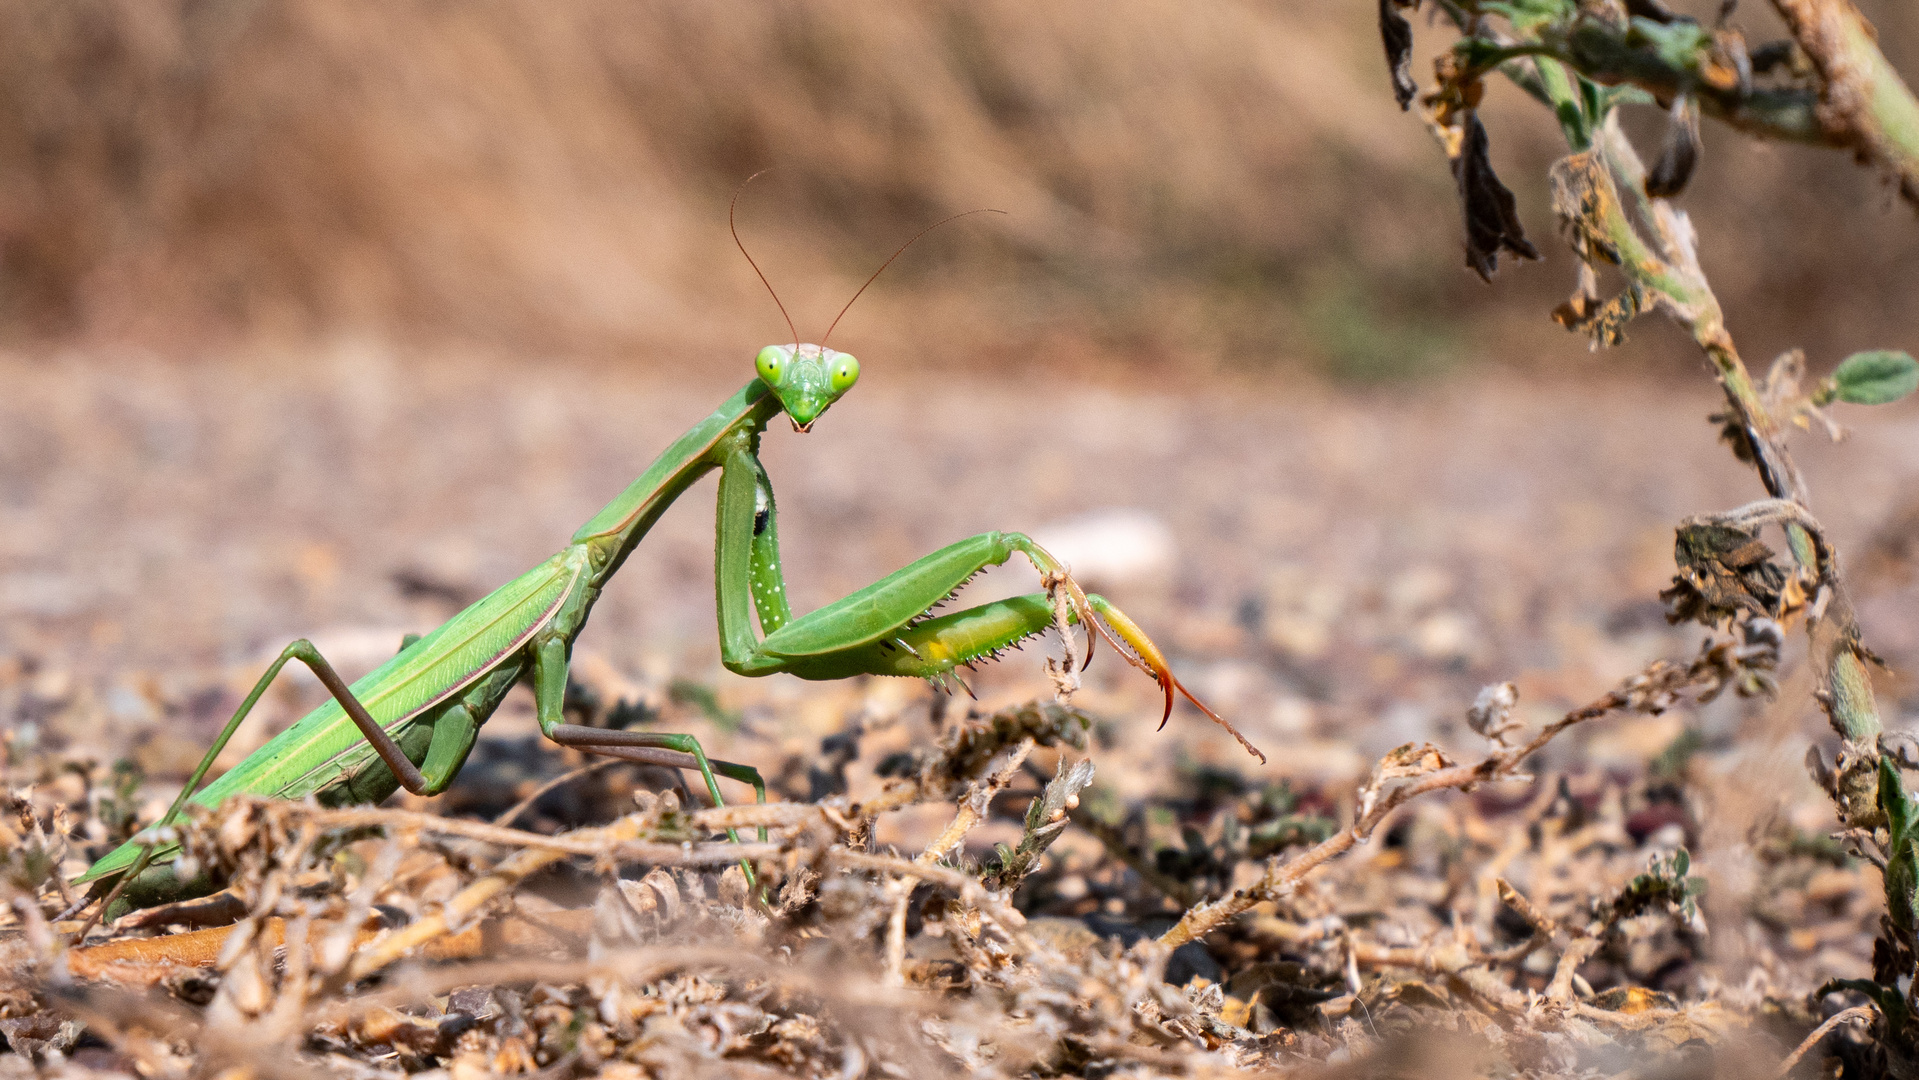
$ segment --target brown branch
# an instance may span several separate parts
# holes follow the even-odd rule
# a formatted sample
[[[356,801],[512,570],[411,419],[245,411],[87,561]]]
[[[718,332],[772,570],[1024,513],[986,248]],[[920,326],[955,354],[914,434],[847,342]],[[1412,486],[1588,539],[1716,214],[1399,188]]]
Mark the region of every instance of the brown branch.
[[[1285,863],[1274,857],[1260,881],[1220,899],[1190,907],[1177,924],[1158,940],[1170,948],[1194,940],[1260,903],[1278,900],[1291,893],[1309,873],[1368,839],[1398,807],[1421,795],[1444,789],[1469,789],[1482,783],[1514,777],[1520,765],[1568,727],[1618,711],[1657,713],[1667,708],[1682,689],[1718,678],[1709,643],[1698,657],[1685,667],[1659,660],[1603,697],[1558,719],[1521,748],[1498,751],[1475,765],[1448,765],[1420,772],[1399,771],[1388,766],[1411,748],[1396,751],[1375,768],[1375,777],[1359,790],[1359,814],[1353,824]],[[1382,792],[1383,782],[1405,776],[1408,780]],[[1427,748],[1427,754],[1438,757],[1438,752]]]
[[[1555,205],[1573,232],[1575,248],[1589,267],[1612,261],[1628,278],[1636,311],[1656,304],[1687,328],[1712,363],[1731,411],[1726,431],[1737,452],[1753,464],[1768,495],[1810,511],[1809,491],[1786,446],[1783,425],[1739,356],[1717,300],[1698,261],[1694,234],[1687,216],[1668,201],[1646,195],[1644,164],[1611,115],[1595,134],[1594,148],[1555,165]],[[1828,598],[1821,618],[1808,622],[1812,663],[1819,685],[1818,700],[1849,749],[1832,792],[1847,824],[1871,824],[1877,814],[1873,773],[1881,724],[1864,662],[1855,610],[1832,552],[1823,550],[1802,522],[1788,520],[1783,526],[1796,560],[1824,582]],[[1830,13],[1848,0],[1806,0],[1809,8]]]
[[[356,954],[345,975],[349,981],[363,980],[418,947],[461,928],[498,897],[505,895],[530,875],[571,855],[688,865],[711,865],[772,856],[780,852],[780,844],[675,844],[639,842],[636,838],[651,827],[657,815],[643,811],[599,828],[577,830],[562,837],[544,837],[475,822],[456,822],[427,815],[409,815],[430,823],[458,825],[454,831],[493,841],[527,844],[446,902],[439,910],[422,917]],[[390,811],[333,811],[344,816],[405,813]],[[512,834],[513,840],[492,839],[499,834]]]
[[[1807,1053],[1840,1024],[1857,1021],[1871,1022],[1877,1011],[1872,1005],[1859,1005],[1842,1010],[1827,1019],[1811,1032],[1782,1062],[1774,1075],[1780,1080],[1784,1080],[1803,1057]]]
[[[936,863],[962,842],[967,834],[983,820],[992,799],[1010,783],[1035,745],[1035,739],[1029,735],[1002,752],[987,775],[969,785],[966,794],[959,799],[955,817],[936,839],[914,860],[922,865]]]
[[[1830,142],[1853,149],[1862,160],[1869,161],[1896,177],[1902,197],[1919,208],[1919,102],[1878,47],[1876,31],[1850,0],[1772,0],[1796,41],[1821,75],[1822,91],[1816,114]]]

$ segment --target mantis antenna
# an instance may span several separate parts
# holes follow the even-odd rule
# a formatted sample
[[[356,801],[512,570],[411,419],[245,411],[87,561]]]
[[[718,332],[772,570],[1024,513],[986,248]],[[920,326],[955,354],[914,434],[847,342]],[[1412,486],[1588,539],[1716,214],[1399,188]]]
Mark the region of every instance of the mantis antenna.
[[[748,184],[769,169],[761,169],[748,177],[736,188],[729,205],[729,227],[736,244],[774,300],[788,326],[796,347],[800,340],[790,316],[766,277],[744,245],[737,231],[735,215],[738,198]]]
[[[819,341],[819,345],[823,347],[840,320],[858,298],[894,260],[916,241],[937,228],[952,221],[974,214],[985,212],[1005,214],[1005,211],[988,208],[980,208],[952,215],[926,227],[903,244],[872,274],[841,310]]]

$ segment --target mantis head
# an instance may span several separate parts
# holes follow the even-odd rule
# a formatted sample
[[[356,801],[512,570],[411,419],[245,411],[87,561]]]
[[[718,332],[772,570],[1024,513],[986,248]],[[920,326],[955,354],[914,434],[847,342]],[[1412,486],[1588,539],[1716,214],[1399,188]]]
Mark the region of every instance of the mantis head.
[[[797,432],[806,432],[820,415],[854,385],[859,375],[859,364],[852,355],[812,344],[768,345],[756,357],[757,374],[779,399]]]

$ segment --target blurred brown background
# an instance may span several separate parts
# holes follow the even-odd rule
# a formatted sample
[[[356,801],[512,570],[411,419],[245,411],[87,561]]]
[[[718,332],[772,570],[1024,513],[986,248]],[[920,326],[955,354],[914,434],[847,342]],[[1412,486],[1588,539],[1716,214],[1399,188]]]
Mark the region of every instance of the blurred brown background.
[[[1094,2],[653,4],[624,2],[335,4],[309,0],[15,0],[0,7],[0,332],[13,342],[132,342],[184,357],[233,341],[341,336],[655,362],[688,346],[741,348],[784,331],[724,233],[726,197],[754,169],[776,168],[745,197],[744,226],[810,337],[899,240],[938,216],[983,205],[1008,211],[947,229],[899,264],[846,330],[882,343],[892,365],[933,358],[970,367],[1071,361],[1186,371],[1321,368],[1343,377],[1388,378],[1481,361],[1587,367],[1541,313],[1570,285],[1570,263],[1554,237],[1541,172],[1563,148],[1548,115],[1500,84],[1488,115],[1496,156],[1547,259],[1486,287],[1460,269],[1458,215],[1438,147],[1391,102],[1367,4]],[[1711,126],[1704,166],[1685,204],[1697,215],[1712,276],[1749,353],[1762,357],[1797,343],[1825,361],[1910,331],[1906,288],[1919,264],[1911,219],[1872,177],[1829,151],[1757,145]],[[1866,3],[1896,63],[1919,59],[1919,19],[1906,4]],[[1644,344],[1603,362],[1690,372],[1693,359],[1661,330],[1643,327]],[[1750,3],[1737,16],[1755,43],[1777,35],[1770,9]]]
[[[788,334],[726,232],[727,200],[748,174],[773,166],[741,199],[741,229],[809,339],[902,239],[946,213],[998,207],[935,233],[892,267],[833,337],[865,360],[865,383],[810,437],[768,437],[799,606],[822,603],[966,532],[1148,518],[1162,556],[1098,580],[1169,639],[1196,683],[1268,745],[1322,745],[1287,766],[1332,775],[1363,765],[1353,751],[1445,730],[1484,681],[1517,676],[1542,711],[1587,699],[1647,659],[1697,644],[1658,618],[1675,520],[1759,494],[1704,421],[1718,398],[1689,342],[1655,317],[1622,349],[1595,355],[1546,319],[1574,279],[1548,210],[1544,171],[1564,147],[1547,113],[1495,83],[1486,112],[1497,162],[1545,261],[1506,268],[1490,288],[1462,267],[1459,215],[1444,158],[1419,121],[1393,107],[1370,3],[1230,2],[334,3],[311,0],[7,0],[0,4],[0,645],[16,722],[86,695],[111,746],[172,715],[198,740],[231,703],[194,692],[208,670],[246,672],[294,634],[315,633],[362,666],[556,547],[655,452],[746,378],[755,349]],[[1833,152],[1758,144],[1708,125],[1704,163],[1683,202],[1699,224],[1704,261],[1751,363],[1801,344],[1820,374],[1856,348],[1914,346],[1919,227],[1877,178]],[[586,643],[628,673],[674,669],[713,679],[710,505],[696,492],[610,591]],[[1919,416],[1911,404],[1847,415],[1859,437],[1837,448],[1803,444],[1822,513],[1848,552],[1899,551],[1898,507],[1919,478]],[[1863,599],[1869,634],[1896,665],[1919,662],[1911,587],[1888,559]],[[1919,70],[1919,14],[1891,2],[1865,4],[1895,62]],[[1817,718],[1794,706],[1773,744],[1788,784]],[[1003,666],[986,691],[1030,696],[1043,685],[1033,660]],[[1737,16],[1754,42],[1775,35],[1770,10],[1750,3]],[[1728,738],[1760,715],[1729,704],[1708,719]],[[1908,684],[1890,681],[1889,711],[1919,710]],[[1661,118],[1641,114],[1632,127],[1650,147]],[[1624,753],[1662,747],[1670,724]]]

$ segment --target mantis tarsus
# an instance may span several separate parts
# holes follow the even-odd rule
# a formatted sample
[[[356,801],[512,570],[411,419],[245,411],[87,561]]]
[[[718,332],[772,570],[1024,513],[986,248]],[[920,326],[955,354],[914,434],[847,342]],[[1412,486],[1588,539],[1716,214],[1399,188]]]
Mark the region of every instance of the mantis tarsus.
[[[691,736],[568,725],[562,717],[570,649],[600,592],[666,508],[707,472],[719,470],[715,568],[717,619],[723,664],[740,675],[790,674],[811,680],[867,674],[921,677],[938,683],[1055,624],[1057,602],[1068,620],[1090,627],[1161,684],[1169,716],[1176,691],[1232,731],[1174,678],[1162,654],[1138,626],[1103,598],[1082,592],[1058,561],[1023,534],[990,532],[950,545],[832,604],[796,619],[791,611],[779,555],[776,503],[758,452],[762,432],[782,413],[803,433],[859,378],[858,361],[821,344],[769,345],[757,354],[755,376],[717,410],[678,438],[621,494],[578,530],[567,547],[421,638],[409,640],[395,657],[349,686],[305,638],[288,645],[247,695],[160,824],[172,823],[188,800],[213,808],[233,794],[316,799],[327,805],[379,802],[400,786],[416,794],[437,794],[451,783],[475,743],[478,730],[517,681],[531,680],[540,730],[553,741],[592,753],[699,772],[714,803],[723,802],[717,776],[749,784],[764,802],[765,784],[753,767],[711,759]],[[198,787],[214,760],[287,661],[308,665],[333,697],[203,789]],[[1041,572],[1050,592],[1001,600],[935,617],[929,613],[978,571],[1022,554]],[[174,859],[178,845],[147,834],[111,851],[74,882],[120,891],[152,863]],[[171,883],[155,880],[142,886],[151,895]]]

